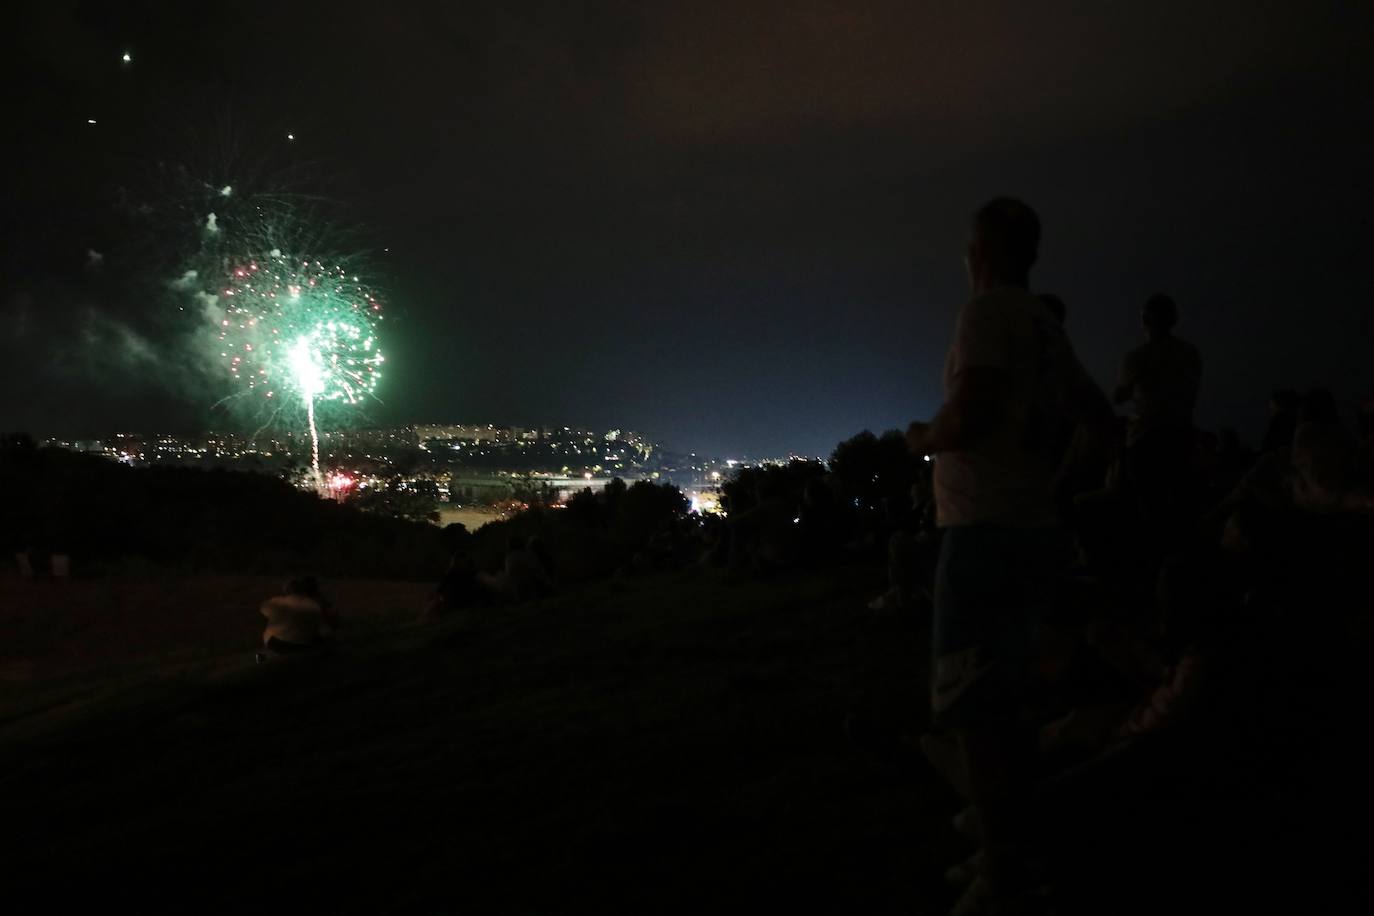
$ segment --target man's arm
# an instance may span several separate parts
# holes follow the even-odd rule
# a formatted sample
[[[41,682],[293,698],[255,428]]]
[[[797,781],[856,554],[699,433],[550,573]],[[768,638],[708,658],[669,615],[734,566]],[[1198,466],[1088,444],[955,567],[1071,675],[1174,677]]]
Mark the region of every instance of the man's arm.
[[[907,439],[909,447],[918,454],[966,449],[978,445],[997,424],[1005,412],[1010,383],[1006,371],[991,367],[975,366],[962,370],[955,376],[949,397],[930,424],[913,423],[908,429]]]
[[[983,297],[976,297],[960,309],[947,369],[952,369],[946,401],[930,424],[913,424],[908,431],[908,444],[917,455],[969,448],[981,441],[1003,416],[1010,390],[1007,316],[1003,309]]]

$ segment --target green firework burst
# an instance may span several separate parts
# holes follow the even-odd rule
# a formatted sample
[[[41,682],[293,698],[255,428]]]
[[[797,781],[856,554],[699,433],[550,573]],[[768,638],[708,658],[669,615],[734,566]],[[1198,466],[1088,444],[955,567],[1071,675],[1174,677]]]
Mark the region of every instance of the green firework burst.
[[[374,395],[385,359],[379,346],[378,327],[382,319],[381,306],[373,292],[342,267],[322,261],[292,258],[274,249],[266,258],[244,260],[233,268],[218,296],[220,359],[243,393],[274,401],[285,397],[300,398],[311,408],[349,408]]]

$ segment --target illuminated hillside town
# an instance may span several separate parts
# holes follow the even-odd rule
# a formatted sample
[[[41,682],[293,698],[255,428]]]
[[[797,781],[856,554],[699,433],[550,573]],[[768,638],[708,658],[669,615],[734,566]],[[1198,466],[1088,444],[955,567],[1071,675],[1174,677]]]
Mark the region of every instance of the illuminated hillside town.
[[[397,427],[320,431],[320,454],[326,496],[343,501],[359,493],[386,487],[433,500],[441,522],[461,521],[470,526],[504,516],[535,501],[557,508],[582,489],[600,490],[614,479],[665,482],[681,488],[695,512],[720,512],[720,486],[736,468],[754,465],[784,464],[801,456],[730,459],[669,450],[641,433],[617,428],[601,432],[564,426],[529,428],[488,424],[421,424]],[[119,432],[97,439],[46,439],[47,446],[100,455],[131,466],[163,466],[246,471],[285,477],[303,489],[317,489],[309,470],[312,443],[307,432],[263,431],[255,434],[209,431],[192,435]]]

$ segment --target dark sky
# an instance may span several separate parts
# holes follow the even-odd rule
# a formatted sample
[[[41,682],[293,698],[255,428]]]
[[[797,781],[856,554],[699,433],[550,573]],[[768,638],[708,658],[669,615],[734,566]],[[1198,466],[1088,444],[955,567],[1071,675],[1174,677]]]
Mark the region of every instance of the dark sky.
[[[130,304],[114,307],[90,291],[84,226],[111,178],[225,128],[312,165],[387,253],[390,369],[375,418],[392,423],[428,420],[636,427],[675,445],[724,454],[824,453],[854,431],[899,426],[938,407],[940,365],[965,288],[961,257],[969,213],[993,194],[1014,193],[1038,208],[1046,231],[1034,284],[1067,300],[1070,332],[1084,362],[1104,384],[1139,336],[1138,307],[1156,289],[1172,293],[1183,313],[1179,333],[1199,344],[1206,361],[1201,421],[1257,434],[1270,388],[1331,385],[1345,404],[1374,392],[1366,269],[1372,235],[1370,5],[1349,3],[694,2],[675,3],[142,3],[36,4],[11,34],[7,147],[19,153],[7,199],[1,426],[47,432],[201,425],[214,387],[178,377],[195,357]]]

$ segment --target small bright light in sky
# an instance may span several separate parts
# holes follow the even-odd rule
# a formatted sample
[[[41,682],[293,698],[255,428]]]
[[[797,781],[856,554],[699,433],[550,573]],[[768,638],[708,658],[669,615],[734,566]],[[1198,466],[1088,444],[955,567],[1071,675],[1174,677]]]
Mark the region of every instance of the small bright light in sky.
[[[130,63],[132,59],[130,52],[124,52],[122,56],[122,60],[126,63]]]
[[[91,125],[95,125],[97,123],[95,119],[87,119],[87,123]]]
[[[294,133],[288,133],[286,138],[290,141],[294,141],[295,137]]]

